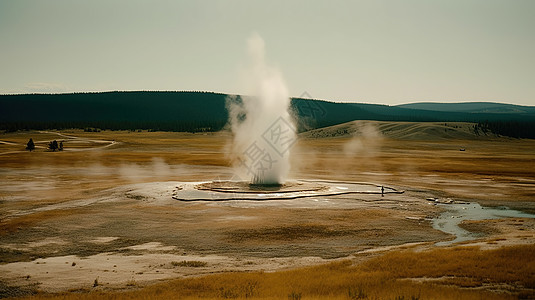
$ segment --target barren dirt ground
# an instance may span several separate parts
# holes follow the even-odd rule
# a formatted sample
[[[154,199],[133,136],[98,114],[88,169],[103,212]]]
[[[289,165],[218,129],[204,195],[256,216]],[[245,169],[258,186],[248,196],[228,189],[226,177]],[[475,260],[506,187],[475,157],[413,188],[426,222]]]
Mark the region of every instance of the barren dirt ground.
[[[120,289],[153,283],[157,280],[239,270],[275,271],[348,258],[356,262],[393,249],[406,248],[424,249],[436,248],[435,242],[453,240],[453,236],[432,228],[430,221],[448,207],[430,203],[427,198],[479,203],[486,206],[504,206],[535,213],[535,141],[498,138],[471,140],[396,140],[383,137],[363,139],[349,151],[347,146],[355,141],[351,138],[300,138],[292,154],[292,178],[320,179],[369,182],[397,188],[406,193],[387,195],[346,195],[278,201],[179,202],[171,198],[173,189],[181,182],[227,179],[234,173],[225,155],[230,139],[229,133],[98,132],[92,133],[72,130],[61,132],[19,132],[0,135],[0,285],[3,295],[18,295],[36,289],[49,292],[83,290],[92,287],[96,279],[102,289]],[[530,218],[507,218],[503,219],[463,222],[463,228],[480,234],[479,238],[462,244],[494,248],[506,245],[535,243],[535,221]],[[52,139],[63,140],[65,150],[61,152],[46,152],[46,143]],[[30,137],[36,142],[37,149],[31,153],[23,150]],[[197,266],[183,262],[206,262]]]

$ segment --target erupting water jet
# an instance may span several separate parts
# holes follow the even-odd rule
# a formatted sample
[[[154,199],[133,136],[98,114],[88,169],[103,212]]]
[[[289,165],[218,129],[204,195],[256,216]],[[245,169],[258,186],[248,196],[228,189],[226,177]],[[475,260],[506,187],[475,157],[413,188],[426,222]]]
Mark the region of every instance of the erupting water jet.
[[[289,111],[290,99],[288,91],[280,72],[266,63],[264,52],[264,42],[260,36],[255,34],[248,41],[248,49],[249,59],[246,71],[247,82],[245,84],[249,96],[233,97],[227,98],[227,106],[229,113],[229,123],[234,136],[230,155],[235,167],[237,175],[254,185],[281,185],[286,181],[290,170],[290,151],[296,140],[296,131]]]

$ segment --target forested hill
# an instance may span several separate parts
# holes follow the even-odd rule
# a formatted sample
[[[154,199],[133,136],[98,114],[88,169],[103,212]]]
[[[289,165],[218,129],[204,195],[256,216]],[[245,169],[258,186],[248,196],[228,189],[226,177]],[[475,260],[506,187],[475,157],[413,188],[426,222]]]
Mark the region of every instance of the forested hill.
[[[139,92],[112,92],[90,93],[0,95],[0,130],[85,128],[117,129],[142,129],[176,131],[220,131],[226,123],[228,117],[225,102],[228,95],[214,92],[159,92],[141,91]],[[355,103],[338,103],[320,100],[292,98],[292,108],[298,119],[298,126],[301,131],[343,123],[355,120],[437,122],[456,121],[475,122],[489,128],[507,127],[509,132],[529,132],[535,132],[535,107],[527,106],[518,108],[507,104],[485,103],[473,103],[461,109],[456,105],[426,103],[395,106]],[[529,137],[523,133],[518,137]]]
[[[0,95],[0,116],[3,128],[8,129],[25,127],[31,129],[92,127],[106,129],[147,129],[177,131],[219,130],[227,121],[227,112],[225,106],[225,94],[202,92],[104,92],[100,93],[44,94]]]

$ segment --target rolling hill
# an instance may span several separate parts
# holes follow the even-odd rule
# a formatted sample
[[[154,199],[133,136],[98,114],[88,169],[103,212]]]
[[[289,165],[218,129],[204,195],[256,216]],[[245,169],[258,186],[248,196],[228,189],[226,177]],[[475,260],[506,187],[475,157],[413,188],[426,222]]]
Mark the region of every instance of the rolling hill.
[[[491,132],[483,133],[474,131],[475,123],[455,122],[446,123],[442,122],[403,122],[381,121],[366,121],[359,120],[317,129],[301,133],[299,137],[308,138],[333,138],[356,137],[370,138],[379,137],[385,137],[402,140],[435,140],[492,138],[497,136]]]

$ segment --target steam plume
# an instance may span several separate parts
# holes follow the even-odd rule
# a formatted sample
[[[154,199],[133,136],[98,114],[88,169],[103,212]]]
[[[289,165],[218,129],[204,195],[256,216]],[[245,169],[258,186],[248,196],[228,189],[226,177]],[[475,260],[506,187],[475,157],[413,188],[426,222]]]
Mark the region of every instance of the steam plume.
[[[245,88],[249,92],[249,96],[235,97],[228,97],[227,102],[227,108],[229,112],[229,123],[234,136],[231,152],[231,157],[235,164],[238,175],[243,179],[249,180],[253,183],[270,184],[281,184],[286,180],[290,169],[289,150],[296,140],[295,129],[288,110],[290,103],[289,94],[280,72],[266,63],[264,41],[259,35],[255,34],[248,41],[248,64],[246,70]]]

